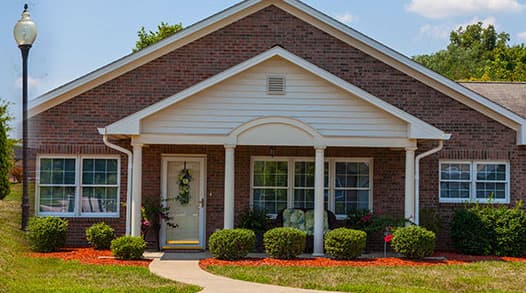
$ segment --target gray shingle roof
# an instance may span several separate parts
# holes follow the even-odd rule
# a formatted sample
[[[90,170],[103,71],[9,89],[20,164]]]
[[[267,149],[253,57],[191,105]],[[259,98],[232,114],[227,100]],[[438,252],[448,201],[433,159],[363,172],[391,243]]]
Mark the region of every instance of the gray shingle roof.
[[[479,94],[521,116],[526,118],[526,82],[460,82],[459,84]]]

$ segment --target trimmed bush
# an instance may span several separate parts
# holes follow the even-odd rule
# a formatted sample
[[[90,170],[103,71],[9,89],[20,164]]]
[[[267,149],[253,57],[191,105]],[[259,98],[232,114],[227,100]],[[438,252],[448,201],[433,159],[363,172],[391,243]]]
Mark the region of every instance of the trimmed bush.
[[[285,259],[290,259],[294,258],[303,252],[305,248],[306,237],[306,233],[300,230],[295,228],[285,227],[278,227],[280,228],[275,228],[268,231],[264,234],[264,244],[266,253],[270,256],[274,258]]]
[[[464,254],[510,256],[522,256],[526,251],[526,219],[526,214],[522,209],[522,203],[518,203],[515,208],[509,208],[505,206],[496,207],[491,205],[487,205],[483,207],[476,205],[468,209],[457,210],[451,224],[451,235],[455,248]]]
[[[86,232],[86,238],[89,244],[96,249],[109,249],[111,245],[111,241],[115,238],[114,233],[114,229],[105,223],[101,222],[93,225],[86,229],[85,234]]]
[[[68,221],[57,217],[34,217],[29,220],[27,228],[27,236],[31,249],[38,252],[52,252],[64,246],[66,241],[66,236],[68,225]]]
[[[239,228],[237,229],[229,229],[217,231],[210,236],[209,241],[209,248],[211,255],[219,259],[228,260],[236,260],[244,257],[254,248],[255,242],[255,234],[252,230]]]
[[[333,230],[326,233],[324,243],[325,247],[325,251],[328,255],[333,257],[337,259],[352,259],[356,258],[361,255],[365,248],[367,235],[364,231],[355,230],[346,228],[339,228],[334,230]]]
[[[393,234],[392,245],[395,251],[408,258],[415,259],[420,259],[433,254],[435,247],[436,238],[435,233],[422,227],[416,226],[415,225],[396,229]]]
[[[493,236],[489,237],[492,233],[491,228],[486,226],[477,211],[470,209],[460,209],[455,211],[453,219],[451,223],[451,237],[454,246],[460,253],[471,255],[487,255],[491,254],[493,250],[492,245],[492,240]]]
[[[146,244],[142,237],[127,236],[123,236],[118,238],[111,241],[111,248],[112,254],[116,257],[120,259],[127,260],[141,259],[145,249],[146,248]]]

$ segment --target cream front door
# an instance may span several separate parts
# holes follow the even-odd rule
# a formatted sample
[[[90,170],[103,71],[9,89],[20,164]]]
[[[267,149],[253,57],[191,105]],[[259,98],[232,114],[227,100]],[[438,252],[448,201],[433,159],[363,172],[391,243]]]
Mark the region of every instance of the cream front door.
[[[174,228],[164,222],[162,227],[161,242],[164,249],[201,249],[205,247],[204,238],[205,185],[206,176],[205,171],[205,157],[187,156],[164,156],[162,160],[162,180],[161,184],[162,196],[164,203],[169,209],[169,215],[172,223],[178,226]],[[177,198],[181,190],[179,179],[185,167],[187,169],[191,177],[189,184],[189,201],[185,204],[181,203]]]

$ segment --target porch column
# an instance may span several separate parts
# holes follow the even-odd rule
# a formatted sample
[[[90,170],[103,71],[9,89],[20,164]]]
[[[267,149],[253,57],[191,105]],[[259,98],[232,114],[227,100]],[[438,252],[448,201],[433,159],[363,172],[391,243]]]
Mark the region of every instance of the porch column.
[[[324,154],[325,146],[315,147],[315,159],[314,202],[314,233],[313,237],[314,242],[313,253],[314,256],[320,256],[324,254],[324,244],[323,226],[324,220]]]
[[[142,193],[142,151],[143,145],[133,143],[133,158],[132,181],[132,192],[131,203],[127,203],[131,205],[131,236],[141,236],[141,215]]]
[[[405,180],[405,208],[404,217],[411,221],[415,221],[415,189],[414,182],[415,176],[414,178],[415,170],[415,153],[416,147],[408,147],[405,149],[406,153]]]
[[[234,229],[234,194],[235,190],[234,186],[235,182],[235,164],[234,160],[235,150],[235,145],[225,145],[225,171],[224,194],[224,229]]]

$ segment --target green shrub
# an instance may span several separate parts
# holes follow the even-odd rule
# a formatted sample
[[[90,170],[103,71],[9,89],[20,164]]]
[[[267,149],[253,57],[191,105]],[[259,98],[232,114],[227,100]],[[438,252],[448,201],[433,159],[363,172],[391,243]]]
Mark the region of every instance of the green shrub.
[[[456,210],[451,226],[451,238],[456,249],[465,254],[482,255],[515,256],[521,256],[526,250],[526,218],[526,214],[521,208],[523,203],[518,203],[515,208],[509,208],[505,206],[496,207],[491,205],[480,206],[476,205],[468,209]]]
[[[430,231],[435,232],[433,233],[438,234],[442,231],[443,227],[443,224],[441,219],[436,209],[434,208],[421,208],[419,214],[419,225],[425,228]]]
[[[400,218],[383,215],[378,214],[368,210],[352,210],[347,214],[347,218],[345,222],[345,226],[352,229],[364,231],[367,233],[371,233],[384,231],[386,227],[390,226],[395,228],[398,227],[402,227],[406,224],[407,220],[404,218]]]
[[[460,209],[455,211],[453,219],[451,223],[451,237],[454,247],[460,252],[464,254],[475,255],[487,255],[492,253],[492,237],[488,237],[491,233],[490,228],[486,227],[478,211],[471,209]]]
[[[255,235],[252,230],[244,229],[227,229],[218,231],[212,234],[209,239],[209,248],[211,255],[219,259],[234,260],[245,257],[255,244]]]
[[[90,245],[96,249],[109,249],[111,245],[111,241],[115,238],[114,233],[114,229],[102,222],[93,225],[86,229],[85,234],[86,232],[86,238]]]
[[[118,258],[125,260],[129,260],[138,259],[142,258],[142,256],[146,247],[146,244],[142,237],[127,236],[123,236],[118,238],[111,241],[111,250],[113,255]]]
[[[30,246],[33,251],[44,252],[50,252],[55,251],[65,245],[68,225],[68,221],[57,217],[32,217],[29,221],[27,228],[27,236]]]
[[[367,234],[363,231],[356,230],[345,228],[340,228],[333,230],[326,233],[324,243],[325,247],[325,251],[328,255],[333,257],[337,259],[352,259],[356,258],[361,255],[365,248],[366,244]]]
[[[391,244],[396,252],[399,253],[408,258],[415,259],[420,259],[433,254],[435,247],[436,238],[435,233],[422,227],[412,225],[407,227],[399,228],[394,231]]]
[[[268,231],[264,234],[264,242],[265,250],[267,254],[274,258],[285,259],[290,259],[294,258],[303,252],[305,248],[306,237],[306,233],[300,230],[295,228],[285,227],[278,227],[280,228],[275,228]]]

